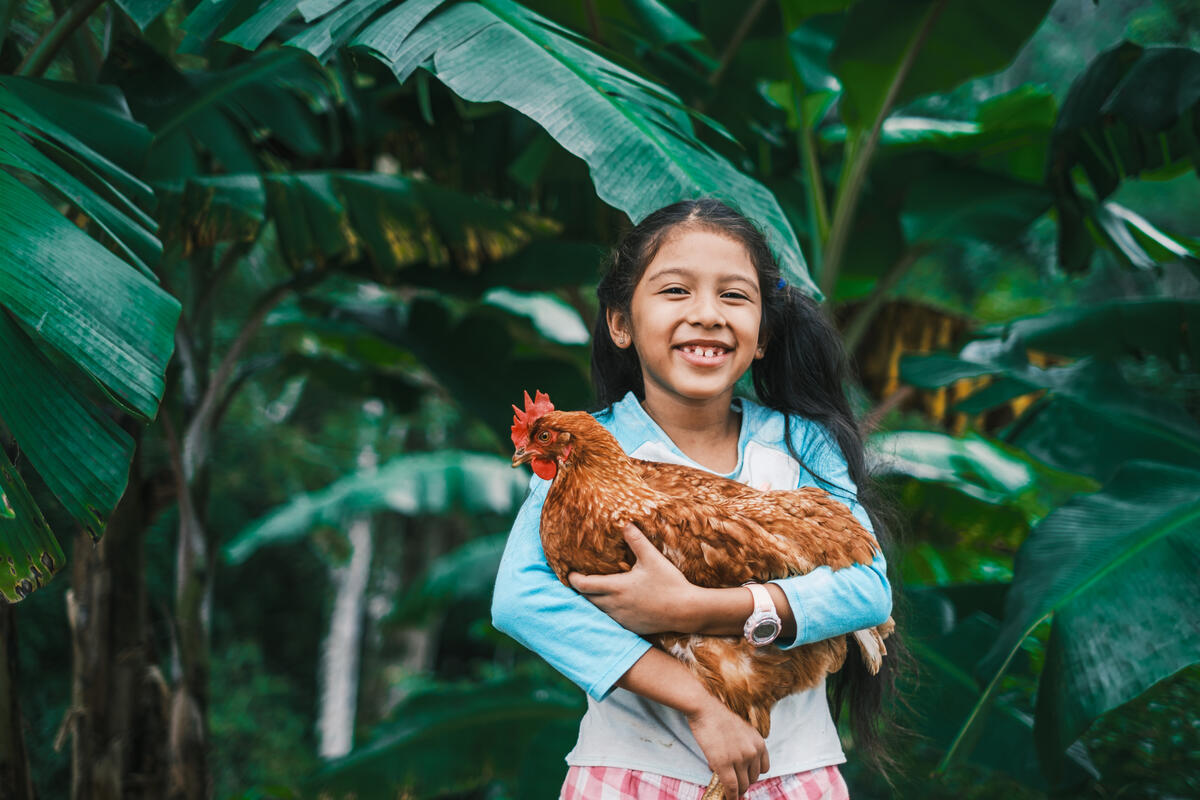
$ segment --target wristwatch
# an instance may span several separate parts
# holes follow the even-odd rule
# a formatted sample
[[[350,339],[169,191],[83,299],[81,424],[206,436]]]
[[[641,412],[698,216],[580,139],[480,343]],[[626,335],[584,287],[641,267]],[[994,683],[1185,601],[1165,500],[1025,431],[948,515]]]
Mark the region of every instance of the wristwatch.
[[[754,601],[754,609],[744,625],[744,634],[746,641],[757,647],[761,647],[771,643],[777,638],[782,629],[782,623],[768,590],[762,584],[751,582],[743,584],[752,594]]]

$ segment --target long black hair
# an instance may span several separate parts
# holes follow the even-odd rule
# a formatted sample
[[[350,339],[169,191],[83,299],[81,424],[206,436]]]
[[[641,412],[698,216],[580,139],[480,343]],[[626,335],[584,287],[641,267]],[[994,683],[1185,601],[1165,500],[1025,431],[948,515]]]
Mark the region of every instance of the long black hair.
[[[593,328],[591,365],[594,390],[600,409],[611,405],[630,391],[644,400],[643,376],[634,347],[618,348],[609,336],[608,311],[618,312],[629,318],[634,288],[666,239],[680,229],[700,229],[723,235],[742,244],[756,269],[762,300],[762,339],[766,344],[764,357],[754,361],[751,372],[758,402],[785,415],[785,441],[792,456],[808,469],[790,434],[793,414],[819,423],[838,445],[857,488],[858,499],[869,515],[877,539],[892,564],[892,539],[884,505],[866,468],[863,440],[843,388],[849,374],[849,365],[837,328],[814,300],[782,282],[780,268],[763,233],[746,217],[719,200],[709,198],[677,202],[652,213],[622,236],[609,256],[606,272],[596,289],[600,307]],[[896,658],[902,651],[898,632],[887,640],[888,654],[878,675],[869,675],[858,648],[848,646],[846,664],[828,685],[833,717],[837,720],[846,700],[856,748],[882,772],[891,762],[882,733],[896,728],[886,723],[894,705],[883,701],[895,693]]]

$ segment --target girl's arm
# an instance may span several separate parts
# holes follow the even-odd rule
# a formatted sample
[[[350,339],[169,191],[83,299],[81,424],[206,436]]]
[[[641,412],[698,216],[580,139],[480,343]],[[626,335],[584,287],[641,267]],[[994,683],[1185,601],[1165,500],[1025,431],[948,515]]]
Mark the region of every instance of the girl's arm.
[[[741,798],[758,776],[769,770],[769,760],[765,741],[754,728],[729,710],[706,690],[689,670],[676,659],[656,648],[650,648],[618,682],[618,686],[682,712],[710,766],[724,787],[726,798]]]
[[[534,476],[529,494],[517,515],[498,569],[492,604],[492,617],[494,626],[541,656],[552,666],[598,701],[607,696],[620,678],[651,647],[644,639],[623,627],[571,589],[563,585],[547,564],[540,541],[540,516],[549,483]]]

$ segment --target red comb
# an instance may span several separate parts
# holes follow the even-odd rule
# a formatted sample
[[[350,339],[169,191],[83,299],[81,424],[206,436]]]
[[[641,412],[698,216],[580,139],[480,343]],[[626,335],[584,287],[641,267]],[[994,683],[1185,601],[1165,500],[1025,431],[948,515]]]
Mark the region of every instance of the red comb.
[[[554,407],[548,395],[540,391],[536,391],[535,399],[531,399],[527,391],[524,394],[525,406],[524,411],[513,404],[514,416],[512,428],[512,440],[515,447],[520,450],[529,444],[529,426],[538,418],[548,412],[553,411]]]

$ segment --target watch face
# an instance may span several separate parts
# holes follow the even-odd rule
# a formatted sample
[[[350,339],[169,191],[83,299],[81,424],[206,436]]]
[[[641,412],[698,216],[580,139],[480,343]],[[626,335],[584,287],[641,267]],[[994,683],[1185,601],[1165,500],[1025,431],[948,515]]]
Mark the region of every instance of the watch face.
[[[758,623],[753,629],[752,636],[756,641],[770,640],[779,633],[780,625],[773,620],[767,619]]]

